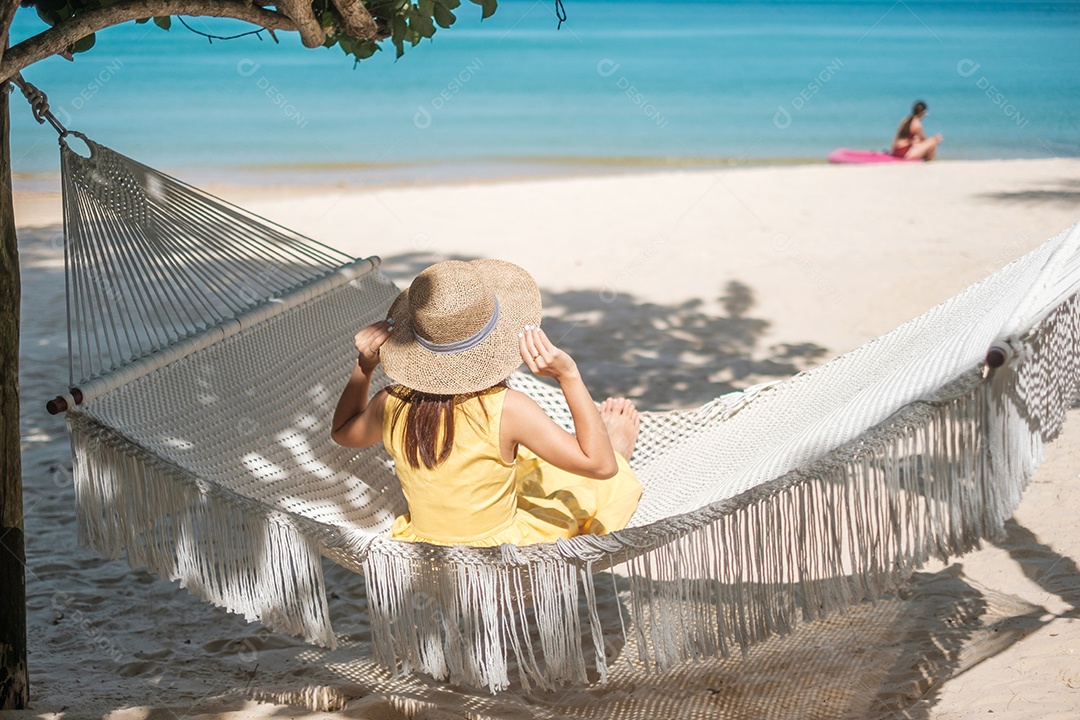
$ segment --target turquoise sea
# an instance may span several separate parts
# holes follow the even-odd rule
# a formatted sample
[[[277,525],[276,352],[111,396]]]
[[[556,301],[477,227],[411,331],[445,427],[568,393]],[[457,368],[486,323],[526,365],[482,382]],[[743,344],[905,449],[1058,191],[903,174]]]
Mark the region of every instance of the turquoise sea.
[[[481,23],[479,7],[466,2],[458,10],[458,23],[394,61],[393,48],[355,66],[338,48],[306,50],[294,34],[210,42],[175,23],[171,30],[131,23],[99,33],[96,47],[71,62],[55,57],[29,68],[24,75],[48,94],[55,112],[69,127],[151,165],[198,178],[222,175],[250,181],[325,179],[358,183],[405,179],[540,172],[553,167],[619,168],[667,165],[820,161],[836,146],[883,149],[914,99],[928,102],[927,130],[945,133],[942,158],[1031,158],[1080,155],[1080,2],[877,0],[680,1],[676,2],[565,0],[568,21],[557,31],[553,0],[501,0],[496,15]],[[22,179],[56,171],[55,132],[35,123],[19,97],[12,103],[13,166]],[[17,11],[12,43],[44,28],[31,9]],[[192,26],[223,35],[247,29],[238,22],[191,19]]]

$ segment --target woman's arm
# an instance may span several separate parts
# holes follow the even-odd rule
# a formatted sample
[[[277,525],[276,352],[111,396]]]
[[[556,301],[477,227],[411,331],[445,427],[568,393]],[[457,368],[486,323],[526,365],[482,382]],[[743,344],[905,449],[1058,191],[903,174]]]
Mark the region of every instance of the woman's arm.
[[[574,421],[576,436],[568,433],[551,420],[530,397],[512,390],[507,391],[500,432],[500,448],[505,459],[513,456],[517,445],[523,445],[548,462],[566,471],[591,478],[606,479],[616,474],[618,467],[606,427],[571,357],[553,345],[540,328],[528,327],[521,335],[519,342],[523,360],[534,374],[552,378],[559,383]]]
[[[912,143],[924,140],[925,136],[921,121],[917,118],[913,118],[911,122],[909,131],[910,133],[910,138]]]
[[[369,401],[369,396],[371,376],[379,363],[379,349],[392,332],[392,326],[386,320],[364,328],[353,338],[359,354],[357,365],[340,397],[333,417],[331,436],[334,441],[343,446],[360,448],[373,446],[382,440],[382,419],[386,393],[382,390]]]

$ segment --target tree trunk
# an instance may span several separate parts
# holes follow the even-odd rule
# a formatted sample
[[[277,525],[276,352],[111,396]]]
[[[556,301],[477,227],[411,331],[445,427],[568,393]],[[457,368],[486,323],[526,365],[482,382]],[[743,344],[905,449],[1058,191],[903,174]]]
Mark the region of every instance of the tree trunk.
[[[19,393],[19,351],[20,275],[11,183],[9,101],[8,87],[0,87],[0,710],[26,708],[29,702],[29,685],[27,667],[25,565],[23,522]]]

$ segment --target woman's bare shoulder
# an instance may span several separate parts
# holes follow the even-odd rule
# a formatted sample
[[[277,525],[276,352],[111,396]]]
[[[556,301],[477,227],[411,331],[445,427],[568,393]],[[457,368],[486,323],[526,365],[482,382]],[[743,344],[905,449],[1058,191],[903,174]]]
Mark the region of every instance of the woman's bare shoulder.
[[[534,400],[523,392],[511,388],[507,388],[504,395],[503,404],[504,412],[508,411],[515,412],[527,408],[531,405],[535,406],[536,404]]]
[[[503,402],[503,412],[504,422],[508,417],[512,424],[523,429],[549,419],[545,412],[533,398],[522,392],[509,388],[507,388]]]

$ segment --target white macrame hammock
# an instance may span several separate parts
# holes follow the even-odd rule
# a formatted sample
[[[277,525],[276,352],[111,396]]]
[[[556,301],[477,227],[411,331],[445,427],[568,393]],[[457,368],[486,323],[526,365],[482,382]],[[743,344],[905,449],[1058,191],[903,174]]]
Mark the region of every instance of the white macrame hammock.
[[[323,555],[364,576],[375,658],[394,671],[416,671],[493,690],[605,679],[611,659],[605,649],[608,639],[633,633],[641,665],[661,669],[687,659],[724,655],[810,619],[892,589],[929,558],[958,555],[1001,533],[1048,441],[1056,437],[1077,389],[1080,333],[1080,230],[1074,228],[893,332],[814,370],[683,412],[645,413],[634,462],[645,492],[630,527],[615,533],[523,547],[439,547],[388,540],[392,520],[407,508],[384,449],[348,450],[330,441],[330,418],[353,361],[352,335],[363,325],[381,318],[399,290],[377,270],[378,259],[354,260],[89,141],[89,158],[62,145],[72,391],[64,396],[73,447],[77,509],[83,538],[92,548],[174,581],[221,607],[320,645],[335,646],[321,567]],[[511,380],[567,428],[572,423],[558,391],[521,374]],[[606,627],[597,608],[597,593],[611,593],[615,576],[596,573],[615,568],[629,579],[617,627]]]

